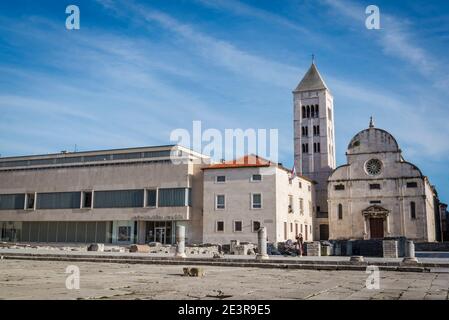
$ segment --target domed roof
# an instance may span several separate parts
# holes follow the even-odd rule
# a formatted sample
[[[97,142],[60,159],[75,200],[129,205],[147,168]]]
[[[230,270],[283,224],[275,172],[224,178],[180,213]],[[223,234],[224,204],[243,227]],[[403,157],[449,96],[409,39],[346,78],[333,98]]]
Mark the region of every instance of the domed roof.
[[[347,150],[347,154],[373,153],[378,152],[400,152],[399,146],[395,138],[389,133],[383,129],[375,128],[371,117],[369,128],[361,131],[354,136],[351,140],[348,146]]]

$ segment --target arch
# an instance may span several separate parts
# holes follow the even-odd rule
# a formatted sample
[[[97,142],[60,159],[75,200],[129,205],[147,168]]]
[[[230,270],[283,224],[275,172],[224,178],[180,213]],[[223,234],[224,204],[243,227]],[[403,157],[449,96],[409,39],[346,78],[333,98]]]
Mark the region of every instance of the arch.
[[[319,105],[317,105],[319,104],[315,105],[315,114],[318,119],[319,117]]]
[[[311,118],[314,118],[315,116],[315,108],[313,104],[311,107]]]
[[[310,106],[307,106],[306,109],[306,114],[307,118],[310,118]]]
[[[305,106],[302,106],[302,117],[303,119],[306,118],[306,110]]]

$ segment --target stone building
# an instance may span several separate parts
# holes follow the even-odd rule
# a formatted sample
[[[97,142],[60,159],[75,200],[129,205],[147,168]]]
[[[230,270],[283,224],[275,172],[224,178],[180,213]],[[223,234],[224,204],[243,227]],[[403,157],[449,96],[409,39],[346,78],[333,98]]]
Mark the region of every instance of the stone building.
[[[267,227],[268,242],[282,242],[288,239],[294,240],[300,232],[303,236],[305,241],[313,241],[313,216],[314,184],[310,179],[299,176],[292,176],[291,172],[280,165],[272,163],[262,158],[254,156],[247,156],[243,158],[223,163],[213,164],[204,168],[203,235],[204,242],[224,244],[234,240],[257,243],[257,231],[263,226]]]
[[[120,244],[158,242],[172,244],[175,240],[175,225],[184,225],[186,229],[186,240],[190,243],[202,243],[202,221],[203,185],[201,168],[209,158],[180,146],[161,146],[100,151],[52,154],[48,155],[0,158],[0,241],[80,243],[98,242]],[[173,158],[181,163],[174,163]]]
[[[436,241],[437,224],[435,212],[436,194],[427,177],[423,175],[419,168],[404,159],[396,139],[389,133],[384,130],[376,128],[371,120],[368,128],[356,134],[349,143],[346,154],[347,158],[347,164],[340,166],[333,171],[328,180],[328,198],[330,233],[330,239],[367,239],[404,236],[417,241]]]
[[[327,240],[329,236],[329,228],[327,195],[327,181],[329,176],[336,166],[333,97],[329,89],[320,74],[314,62],[312,64],[303,78],[293,92],[294,104],[294,157],[296,172],[316,182],[316,202],[314,206],[314,238],[317,240]]]

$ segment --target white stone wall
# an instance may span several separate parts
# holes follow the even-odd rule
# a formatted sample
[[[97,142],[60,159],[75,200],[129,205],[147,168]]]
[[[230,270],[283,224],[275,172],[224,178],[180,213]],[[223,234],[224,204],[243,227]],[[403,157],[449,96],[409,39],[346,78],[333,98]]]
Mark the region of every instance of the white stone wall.
[[[249,168],[204,169],[203,237],[203,242],[210,243],[228,244],[232,240],[238,240],[248,242],[257,243],[257,232],[252,231],[252,221],[260,221],[267,229],[267,235],[270,242],[285,241],[284,228],[284,222],[288,223],[287,239],[294,239],[295,223],[298,223],[298,231],[301,223],[312,225],[312,218],[308,210],[308,201],[312,200],[313,186],[310,181],[300,178],[293,179],[291,184],[289,183],[288,174],[285,170],[274,167],[253,167]],[[262,193],[262,209],[251,209],[251,197],[251,193]],[[215,198],[216,194],[224,194],[226,198],[226,208],[222,210],[215,210]],[[234,232],[232,223],[236,220],[243,221],[243,232]],[[216,221],[223,221],[225,226],[224,232],[216,232]],[[254,174],[263,174],[262,182],[252,182],[250,177]],[[299,197],[304,197],[304,214],[300,216],[299,209]],[[218,175],[226,175],[226,183],[216,183],[214,178]],[[289,195],[293,196],[293,212],[289,214]],[[290,232],[290,223],[293,223],[293,232]],[[299,186],[300,180],[302,184],[301,190]],[[311,191],[307,190],[310,185]]]
[[[388,133],[382,130],[372,128],[362,131],[351,140],[347,153],[348,163],[336,169],[330,177],[328,182],[330,234],[330,239],[371,239],[369,223],[365,218],[362,212],[372,205],[377,205],[389,211],[388,216],[384,222],[384,237],[405,236],[411,239],[423,241],[435,241],[435,228],[433,202],[433,193],[427,180],[416,166],[403,160],[400,150],[394,138]],[[372,176],[367,173],[365,167],[366,162],[371,159],[379,159],[382,164],[382,172],[378,175]],[[416,219],[412,219],[410,205],[412,201],[416,203]],[[343,205],[343,219],[338,218],[338,204]],[[408,181],[418,183],[416,188],[407,188]],[[370,189],[370,184],[379,184],[381,189]],[[336,185],[343,185],[345,190],[335,190]]]

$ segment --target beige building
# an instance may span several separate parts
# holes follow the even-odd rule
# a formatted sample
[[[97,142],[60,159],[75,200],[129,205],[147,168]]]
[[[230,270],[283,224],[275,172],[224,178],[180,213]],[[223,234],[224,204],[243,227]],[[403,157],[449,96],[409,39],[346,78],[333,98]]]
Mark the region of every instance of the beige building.
[[[313,216],[314,184],[310,179],[296,176],[292,178],[291,172],[283,167],[256,156],[247,156],[233,161],[210,165],[204,168],[203,227],[203,241],[207,243],[217,243],[224,244],[234,240],[257,243],[257,232],[260,227],[267,227],[268,242],[280,242],[289,239],[295,240],[296,235],[302,233],[305,241],[313,241]]]
[[[209,161],[207,157],[180,146],[162,146],[100,151],[52,154],[48,155],[7,158],[0,158],[0,221],[1,241],[43,242],[96,242],[122,244],[151,242],[174,243],[175,225],[186,225],[186,240],[190,243],[202,243],[202,217],[203,187],[201,163]],[[172,159],[182,163],[174,164]]]
[[[294,156],[296,171],[302,175],[316,182],[316,197],[314,221],[314,238],[318,240],[327,240],[329,236],[329,227],[327,197],[327,179],[336,166],[333,97],[314,63],[313,62],[308,71],[293,92],[294,102]]]
[[[395,138],[384,130],[375,128],[371,119],[369,128],[356,134],[349,143],[347,151],[347,164],[337,167],[329,178],[328,189],[328,199],[330,230],[330,239],[366,239],[404,236],[410,239],[421,241],[435,241],[436,237],[435,205],[436,194],[427,177],[414,165],[404,160],[398,144]]]

